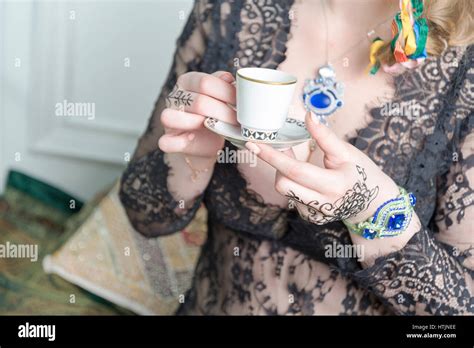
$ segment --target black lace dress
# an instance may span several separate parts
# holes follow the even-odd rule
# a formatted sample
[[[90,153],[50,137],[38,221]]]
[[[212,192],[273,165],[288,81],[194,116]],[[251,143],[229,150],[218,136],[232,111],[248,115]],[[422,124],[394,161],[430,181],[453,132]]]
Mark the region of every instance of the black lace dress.
[[[164,155],[156,146],[162,131],[158,125],[165,98],[172,89],[179,74],[193,70],[211,73],[218,70],[236,71],[235,58],[239,59],[240,67],[255,66],[277,68],[284,59],[291,23],[288,16],[292,1],[252,0],[229,1],[197,2],[180,38],[170,74],[158,100],[147,130],[140,140],[134,158],[122,178],[121,199],[132,223],[142,233],[151,237],[177,232],[188,224],[203,201],[208,209],[208,237],[198,263],[193,285],[178,313],[183,314],[420,314],[474,314],[474,225],[474,135],[473,131],[474,81],[474,47],[448,48],[442,56],[429,59],[422,67],[395,78],[396,93],[392,103],[414,101],[422,107],[418,116],[403,115],[382,117],[382,106],[370,109],[370,123],[349,141],[365,153],[399,185],[415,193],[418,199],[416,210],[423,227],[402,250],[378,258],[373,266],[363,269],[355,258],[325,258],[326,244],[351,245],[348,231],[340,221],[320,226],[302,220],[296,211],[284,209],[264,202],[261,196],[248,188],[247,182],[236,165],[217,163],[209,187],[185,212],[175,209],[178,204],[166,187],[169,170]],[[234,148],[229,142],[225,147]]]

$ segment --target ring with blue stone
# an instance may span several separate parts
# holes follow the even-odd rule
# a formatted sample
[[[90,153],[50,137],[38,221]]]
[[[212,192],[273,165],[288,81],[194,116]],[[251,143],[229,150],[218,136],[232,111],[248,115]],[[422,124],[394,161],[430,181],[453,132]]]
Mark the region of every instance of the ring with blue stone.
[[[327,124],[326,118],[344,105],[343,100],[344,86],[341,82],[337,82],[334,69],[329,65],[325,65],[319,69],[317,78],[306,80],[303,90],[303,102],[306,109],[316,115],[322,123]]]
[[[414,213],[414,207],[416,203],[416,197],[411,193],[407,193],[406,190],[400,187],[400,194],[398,197],[385,202],[379,207],[373,216],[366,220],[356,224],[352,224],[344,220],[344,223],[350,231],[367,239],[381,238],[388,237],[397,236],[404,232],[408,226]]]

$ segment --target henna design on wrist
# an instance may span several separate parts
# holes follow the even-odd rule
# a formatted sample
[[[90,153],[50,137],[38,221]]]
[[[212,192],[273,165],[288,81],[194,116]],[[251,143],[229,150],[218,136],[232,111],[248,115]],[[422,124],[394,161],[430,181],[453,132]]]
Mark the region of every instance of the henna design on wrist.
[[[355,183],[351,189],[347,190],[343,196],[332,203],[328,202],[324,203],[315,200],[305,203],[292,191],[286,194],[287,199],[305,207],[308,213],[303,218],[312,223],[320,225],[326,224],[330,222],[344,220],[354,216],[366,210],[377,195],[379,191],[378,185],[371,189],[368,188],[366,184],[367,176],[364,169],[356,164],[356,168],[360,179]]]
[[[191,93],[180,89],[178,85],[175,85],[172,90],[166,98],[166,101],[167,107],[174,106],[178,108],[182,106],[190,106],[193,101]]]

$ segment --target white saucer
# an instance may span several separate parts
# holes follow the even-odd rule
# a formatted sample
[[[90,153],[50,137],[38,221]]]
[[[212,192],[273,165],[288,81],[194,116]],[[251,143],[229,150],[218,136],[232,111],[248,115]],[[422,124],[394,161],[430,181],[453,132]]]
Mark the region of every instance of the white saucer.
[[[251,140],[244,138],[241,134],[241,130],[240,126],[229,124],[210,117],[204,121],[204,126],[211,131],[221,136],[239,148],[245,149],[245,143],[248,141],[267,144],[278,150],[284,150],[305,142],[312,138],[306,129],[304,122],[291,118],[287,118],[285,124],[279,131],[275,140]]]

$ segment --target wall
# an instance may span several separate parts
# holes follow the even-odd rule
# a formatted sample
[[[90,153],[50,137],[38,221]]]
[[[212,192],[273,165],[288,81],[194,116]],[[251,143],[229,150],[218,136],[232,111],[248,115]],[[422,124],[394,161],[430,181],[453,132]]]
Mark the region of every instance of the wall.
[[[114,181],[125,167],[128,155],[133,152],[138,136],[142,133],[169,68],[176,38],[181,30],[192,7],[192,0],[120,1],[46,1],[0,1],[0,180],[2,189],[8,168],[16,169],[46,181],[83,199],[89,199],[98,191]]]

